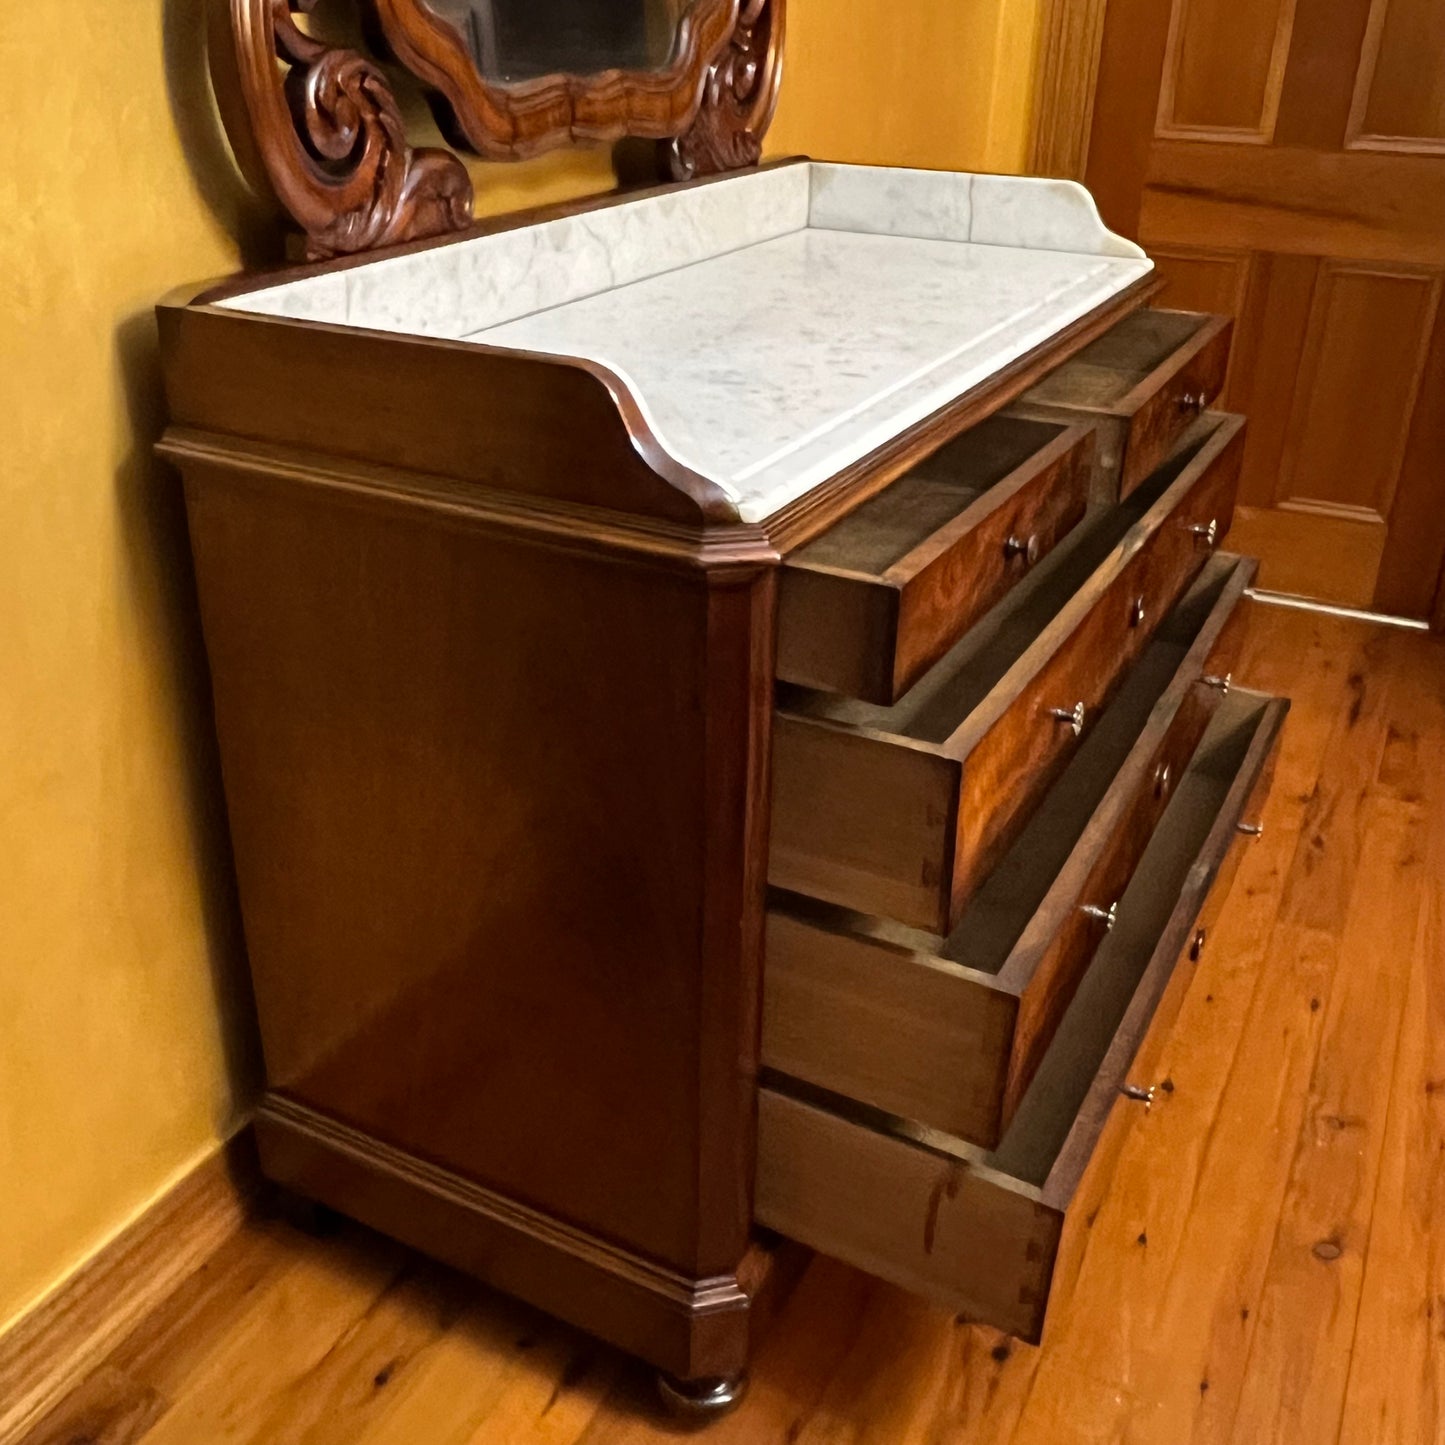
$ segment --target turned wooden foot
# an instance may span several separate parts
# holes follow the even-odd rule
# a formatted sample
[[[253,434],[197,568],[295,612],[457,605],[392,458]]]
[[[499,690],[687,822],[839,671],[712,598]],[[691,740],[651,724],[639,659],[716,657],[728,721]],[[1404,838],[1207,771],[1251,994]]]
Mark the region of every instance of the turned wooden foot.
[[[743,1399],[747,1389],[748,1377],[745,1372],[733,1377],[695,1380],[682,1380],[660,1371],[657,1377],[658,1391],[668,1410],[678,1418],[702,1423],[729,1413]]]

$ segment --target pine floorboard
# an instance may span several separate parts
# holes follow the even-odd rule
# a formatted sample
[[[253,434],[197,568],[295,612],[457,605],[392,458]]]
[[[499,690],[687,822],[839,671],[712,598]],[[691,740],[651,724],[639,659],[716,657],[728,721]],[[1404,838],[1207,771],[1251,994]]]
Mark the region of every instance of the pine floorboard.
[[[827,1259],[816,1259],[790,1294],[758,1353],[747,1401],[706,1433],[715,1445],[1267,1445],[1428,1445],[1445,1441],[1445,640],[1307,613],[1259,607],[1241,671],[1252,686],[1294,698],[1263,838],[1247,852],[1218,925],[1191,977],[1174,1027],[1147,1038],[1135,1069],[1172,1084],[1151,1110],[1118,1104],[1066,1235],[1044,1343],[1037,1349],[974,1326]],[[32,1432],[23,1445],[643,1445],[678,1433],[653,1407],[649,1372],[589,1338],[351,1226],[324,1240],[261,1217],[230,1240]]]

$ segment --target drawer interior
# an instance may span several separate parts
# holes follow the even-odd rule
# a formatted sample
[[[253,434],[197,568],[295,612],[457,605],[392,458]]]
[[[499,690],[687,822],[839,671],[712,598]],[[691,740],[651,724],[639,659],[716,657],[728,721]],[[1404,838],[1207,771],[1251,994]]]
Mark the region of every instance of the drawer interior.
[[[1048,891],[1143,730],[1156,703],[1167,690],[1238,567],[1241,559],[1216,553],[1161,626],[1115,696],[1021,832],[966,907],[959,925],[945,938],[883,918],[854,913],[806,900],[790,899],[789,908],[830,918],[835,925],[986,974],[997,974]]]
[[[1207,314],[1149,309],[1134,312],[1029,391],[1024,402],[1106,411],[1117,406],[1137,387],[1214,320]]]
[[[1234,621],[1255,564],[1221,555],[1213,557],[1161,627],[1092,732],[969,903],[949,937],[776,889],[768,919],[762,1040],[764,1064],[785,1074],[983,1145],[996,1144],[1106,930],[1081,912],[1085,905],[1112,902],[1131,876],[1170,794],[1159,769],[1182,773],[1218,702],[1219,690],[1199,685]]]
[[[1163,817],[1121,901],[1119,926],[1101,943],[1007,1132],[995,1150],[983,1152],[941,1133],[894,1120],[890,1126],[930,1147],[952,1153],[1037,1187],[1048,1185],[1051,1175],[1146,968],[1216,822],[1224,811],[1274,699],[1237,690],[1223,701]]]
[[[1221,422],[1219,417],[1201,418],[1169,461],[1122,502],[1092,506],[1088,515],[1037,568],[988,613],[898,702],[888,707],[780,682],[777,692],[778,706],[790,714],[935,744],[945,743],[969,714],[978,706],[1118,545],[1205,446]]]
[[[1197,916],[1235,842],[1238,822],[1268,766],[1288,704],[1238,691],[1221,702],[1121,902],[1120,925],[1101,945],[1003,1139],[992,1151],[789,1080],[767,1076],[761,1092],[756,1217],[760,1223],[981,1319],[1036,1340],[1041,1329],[1063,1219]]]
[[[968,507],[1065,434],[1064,424],[995,415],[953,440],[789,558],[789,564],[828,568],[881,580],[888,570],[925,542]]]
[[[991,1165],[1015,1178],[1072,1192],[1078,1178],[1054,1176],[1066,1145],[1133,998],[1158,940],[1164,935],[1196,861],[1221,815],[1232,827],[1247,800],[1248,789],[1236,790],[1248,757],[1277,703],[1257,694],[1236,691],[1222,702],[1125,894],[1118,926],[1098,951],[1006,1135],[991,1157]],[[1233,817],[1225,815],[1232,791],[1241,791]],[[1080,1175],[1086,1156],[1076,1162]]]

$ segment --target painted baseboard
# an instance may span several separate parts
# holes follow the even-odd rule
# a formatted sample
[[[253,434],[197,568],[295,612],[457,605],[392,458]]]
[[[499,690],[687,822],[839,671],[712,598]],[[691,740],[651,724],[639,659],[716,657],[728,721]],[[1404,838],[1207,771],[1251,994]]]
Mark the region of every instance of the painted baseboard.
[[[0,1335],[0,1445],[17,1441],[117,1345],[140,1321],[240,1227],[260,1180],[249,1128],[194,1168],[115,1238],[87,1260],[56,1289]]]

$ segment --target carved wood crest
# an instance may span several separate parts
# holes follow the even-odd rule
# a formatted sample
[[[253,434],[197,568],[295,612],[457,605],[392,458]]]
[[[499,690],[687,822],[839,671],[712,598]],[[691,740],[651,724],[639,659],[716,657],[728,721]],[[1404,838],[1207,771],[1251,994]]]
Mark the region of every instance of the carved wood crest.
[[[211,36],[216,89],[234,148],[253,185],[268,187],[305,233],[311,258],[350,254],[463,229],[472,221],[473,191],[466,165],[449,150],[411,147],[387,73],[375,59],[311,35],[303,24],[318,0],[223,0],[227,26]],[[756,164],[776,102],[781,69],[785,0],[695,0],[679,22],[670,63],[651,70],[604,70],[594,74],[551,74],[506,84],[485,78],[457,31],[421,0],[369,0],[369,16],[390,51],[429,91],[457,143],[491,159],[518,159],[570,144],[636,137],[660,140],[663,169],[681,180]]]

